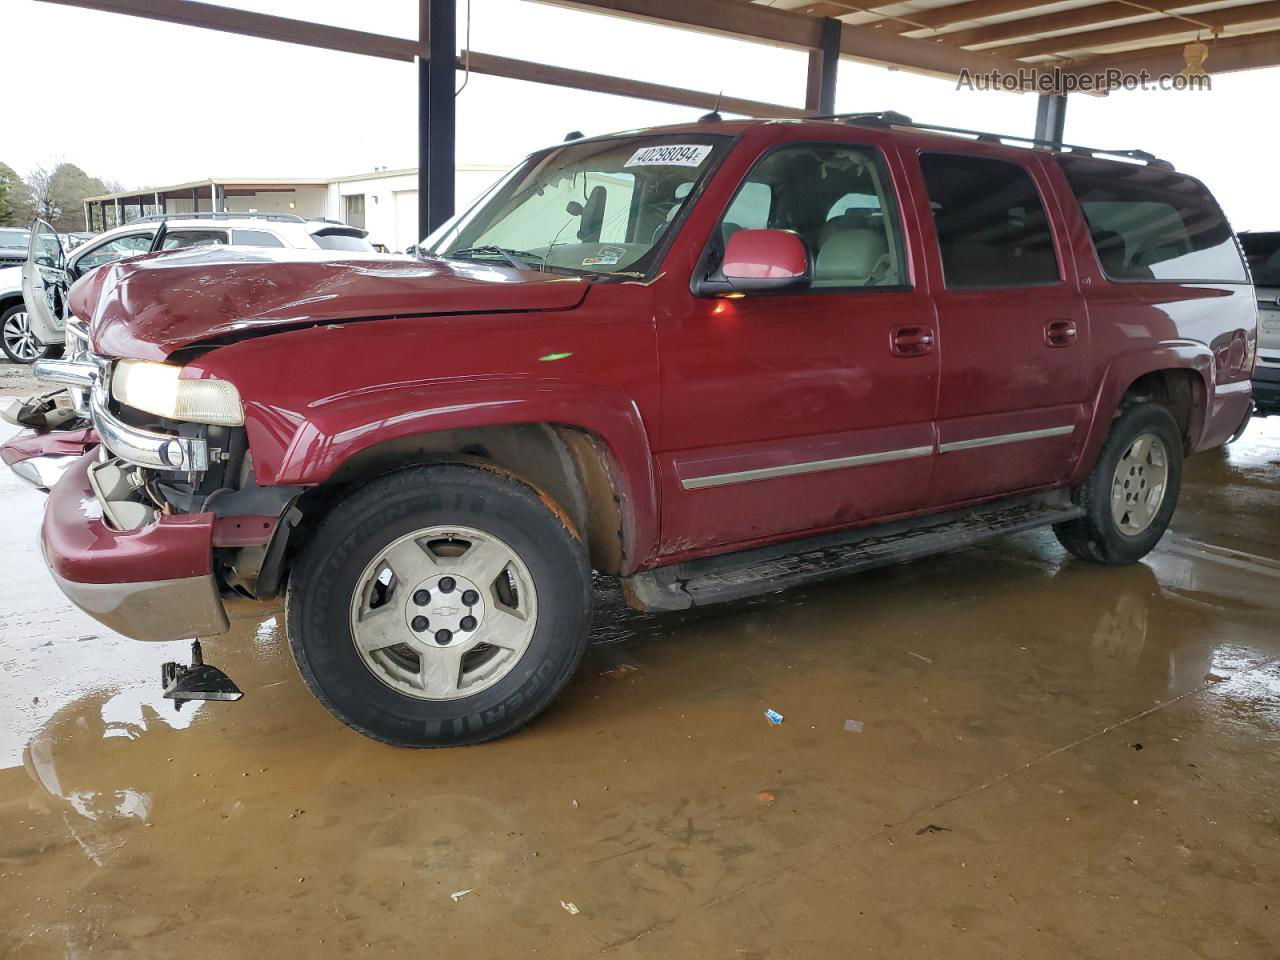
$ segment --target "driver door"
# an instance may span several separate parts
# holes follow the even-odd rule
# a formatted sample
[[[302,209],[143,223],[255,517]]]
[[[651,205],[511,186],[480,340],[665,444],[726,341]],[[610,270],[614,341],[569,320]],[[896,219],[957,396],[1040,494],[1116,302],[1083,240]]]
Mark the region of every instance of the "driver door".
[[[32,226],[27,258],[22,268],[22,291],[32,333],[44,344],[59,344],[63,342],[65,325],[64,304],[68,285],[65,256],[58,233],[47,223],[38,219]]]

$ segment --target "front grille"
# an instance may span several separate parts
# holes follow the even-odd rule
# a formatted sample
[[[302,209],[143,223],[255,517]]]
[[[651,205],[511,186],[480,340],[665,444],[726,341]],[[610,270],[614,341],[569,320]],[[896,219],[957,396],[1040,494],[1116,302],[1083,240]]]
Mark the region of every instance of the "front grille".
[[[25,255],[16,256],[0,255],[0,267],[18,266],[25,263]]]

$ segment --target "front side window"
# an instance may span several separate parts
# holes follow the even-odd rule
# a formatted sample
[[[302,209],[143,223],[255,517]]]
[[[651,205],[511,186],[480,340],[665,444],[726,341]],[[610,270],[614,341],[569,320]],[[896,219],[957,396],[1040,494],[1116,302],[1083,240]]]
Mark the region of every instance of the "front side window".
[[[1108,279],[1122,281],[1192,281],[1247,283],[1244,265],[1227,221],[1207,189],[1193,178],[1157,167],[1078,157],[1063,156],[1058,159],[1088,224],[1101,267]]]
[[[730,142],[723,135],[675,134],[659,136],[623,137],[572,143],[532,157],[500,182],[481,201],[425,241],[423,247],[435,256],[603,277],[646,275],[653,267],[676,222]]]
[[[1058,282],[1060,275],[1051,229],[1039,194],[1027,170],[1015,163],[999,159],[956,154],[925,153],[919,157],[937,235],[947,289],[967,289],[1029,286]]]
[[[152,238],[151,233],[140,233],[117,237],[89,249],[75,261],[77,270],[82,273],[101,265],[146,252],[150,249]]]
[[[907,282],[897,207],[885,168],[877,151],[870,148],[832,144],[797,144],[775,149],[754,166],[724,215],[719,231],[722,243],[741,229],[783,229],[796,232],[808,245],[814,260],[812,288],[897,287]]]
[[[18,230],[0,229],[0,250],[18,250],[25,251],[28,247],[30,236],[26,230]]]

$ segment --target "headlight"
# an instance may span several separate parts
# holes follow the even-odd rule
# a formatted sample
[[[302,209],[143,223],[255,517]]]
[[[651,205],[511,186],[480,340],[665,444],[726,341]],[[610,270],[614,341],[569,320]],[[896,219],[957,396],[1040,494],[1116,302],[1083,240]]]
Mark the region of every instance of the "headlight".
[[[156,362],[125,359],[116,364],[111,380],[112,394],[119,403],[159,416],[179,421],[232,426],[243,425],[243,409],[237,389],[229,382],[215,379],[195,380],[180,379],[181,367]]]

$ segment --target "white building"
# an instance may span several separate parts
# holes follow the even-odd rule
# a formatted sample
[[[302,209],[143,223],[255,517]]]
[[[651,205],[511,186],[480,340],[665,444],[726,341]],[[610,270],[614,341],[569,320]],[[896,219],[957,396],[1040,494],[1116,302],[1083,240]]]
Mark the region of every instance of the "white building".
[[[418,229],[418,172],[415,167],[332,178],[265,178],[219,177],[91,197],[84,201],[86,229],[103,230],[147,214],[222,211],[252,211],[293,213],[306,218],[327,218],[368,229],[370,241],[398,252],[422,239]],[[461,165],[456,168],[456,209],[463,210],[506,171],[507,167],[491,165]]]

